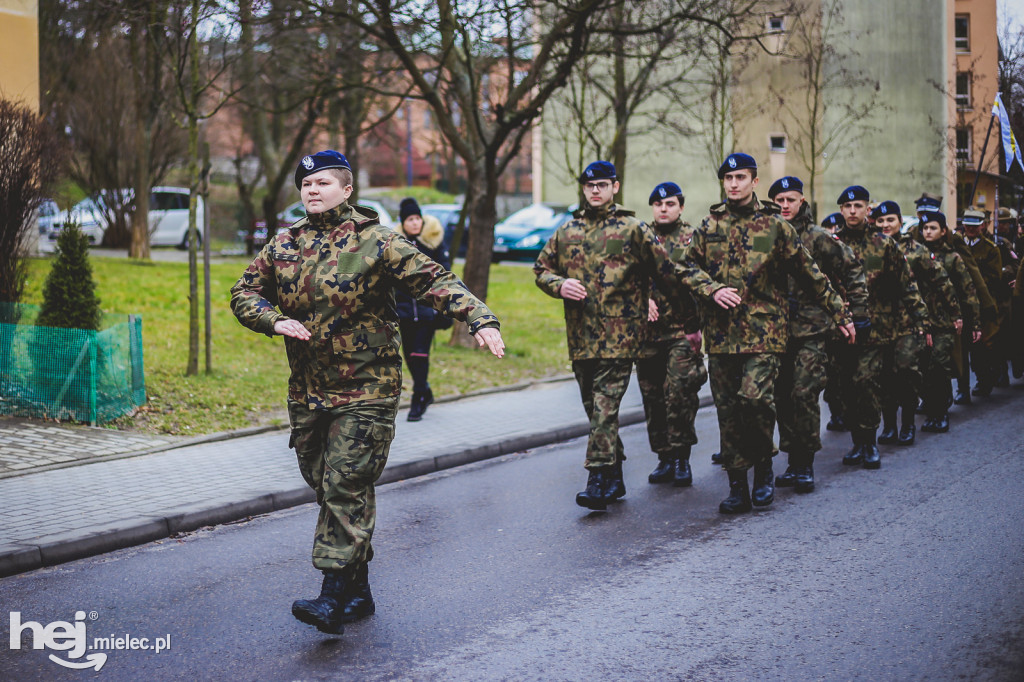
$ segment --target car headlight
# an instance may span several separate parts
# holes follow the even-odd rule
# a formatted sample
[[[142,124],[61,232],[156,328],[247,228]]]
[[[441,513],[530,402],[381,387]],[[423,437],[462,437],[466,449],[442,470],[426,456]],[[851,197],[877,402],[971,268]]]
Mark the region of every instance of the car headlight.
[[[527,248],[535,246],[541,243],[541,238],[537,235],[530,235],[521,240],[517,245],[522,248]]]

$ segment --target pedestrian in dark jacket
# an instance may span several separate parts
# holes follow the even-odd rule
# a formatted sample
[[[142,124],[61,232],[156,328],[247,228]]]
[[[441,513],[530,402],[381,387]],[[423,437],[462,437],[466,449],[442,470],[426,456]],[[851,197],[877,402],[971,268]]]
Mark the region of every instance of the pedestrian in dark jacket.
[[[403,355],[413,381],[412,403],[407,417],[407,421],[419,421],[434,399],[428,381],[430,350],[436,328],[450,326],[448,319],[431,307],[400,291],[396,291],[396,307],[398,313]],[[451,260],[443,242],[444,230],[438,219],[430,215],[424,216],[416,200],[410,197],[402,200],[400,204],[400,225],[398,231],[415,245],[420,252],[438,263],[447,270],[451,267]]]

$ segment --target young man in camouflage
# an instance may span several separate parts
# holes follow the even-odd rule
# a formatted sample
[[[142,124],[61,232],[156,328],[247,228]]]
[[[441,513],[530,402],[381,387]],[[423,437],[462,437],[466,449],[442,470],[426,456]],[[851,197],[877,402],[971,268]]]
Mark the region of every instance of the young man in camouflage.
[[[987,291],[993,300],[994,308],[982,311],[982,322],[983,334],[980,342],[969,344],[969,364],[978,381],[970,394],[983,397],[990,395],[995,381],[995,368],[993,344],[1000,329],[1001,310],[1005,309],[1010,293],[1002,279],[1002,259],[998,248],[986,233],[986,217],[984,211],[966,210],[962,218],[962,241],[971,254],[980,272]],[[964,365],[964,376],[969,377],[967,365]]]
[[[500,358],[504,348],[495,315],[454,276],[397,233],[381,226],[374,211],[347,203],[353,190],[351,169],[344,155],[331,150],[304,157],[294,173],[307,216],[269,240],[231,290],[231,308],[243,326],[268,335],[284,335],[289,364],[288,409],[291,426],[290,446],[295,449],[301,475],[315,492],[320,509],[313,545],[313,565],[325,574],[319,598],[295,600],[291,611],[296,618],[327,633],[340,634],[345,623],[369,615],[376,609],[369,588],[367,563],[374,557],[371,541],[375,523],[375,484],[387,461],[402,382],[400,344],[394,294],[396,287],[447,315],[467,322],[478,343]]]
[[[788,277],[792,276],[830,316],[848,338],[854,338],[854,328],[844,304],[807,252],[794,228],[778,216],[778,205],[759,201],[753,191],[758,182],[756,161],[748,155],[736,153],[727,157],[717,173],[726,191],[727,201],[711,206],[711,213],[694,233],[686,254],[687,264],[699,270],[705,279],[691,278],[695,292],[712,305],[705,305],[704,338],[709,358],[709,374],[718,416],[722,457],[729,476],[730,494],[718,507],[721,513],[749,512],[752,506],[768,506],[774,499],[773,457],[775,420],[774,388],[789,333]],[[754,490],[751,496],[747,470],[754,467]]]
[[[637,376],[643,400],[650,446],[658,456],[658,465],[648,477],[651,484],[671,482],[674,486],[685,487],[692,485],[692,474],[689,462],[691,447],[698,442],[694,424],[699,405],[698,390],[708,379],[701,349],[700,316],[696,301],[690,293],[668,297],[653,281],[647,338],[637,361]],[[684,199],[681,188],[674,182],[664,182],[655,187],[649,198],[654,218],[652,226],[656,236],[675,261],[681,259],[694,229],[681,219]]]
[[[794,487],[796,492],[807,493],[814,489],[813,461],[815,453],[821,449],[819,398],[826,384],[828,362],[827,343],[838,334],[832,317],[789,277],[789,335],[775,390],[781,451],[788,453],[788,469],[775,479],[778,487]],[[777,180],[770,188],[767,196],[780,207],[780,215],[795,228],[803,244],[832,285],[843,298],[856,323],[867,319],[867,289],[862,267],[850,249],[829,232],[814,224],[809,206],[804,197],[802,180],[789,176]]]
[[[626,494],[622,476],[623,447],[618,435],[618,410],[644,337],[647,320],[650,282],[656,279],[670,297],[679,284],[680,266],[674,265],[650,228],[629,211],[613,201],[620,187],[613,164],[603,160],[589,164],[579,179],[585,198],[572,220],[560,226],[542,250],[534,266],[537,286],[550,296],[563,299],[569,355],[590,425],[585,466],[589,472],[586,489],[575,496],[577,505],[593,510],[606,510],[607,504]]]
[[[845,224],[837,233],[840,239],[851,248],[862,264],[867,282],[870,327],[858,331],[858,344],[846,348],[841,357],[844,414],[853,442],[853,448],[842,458],[845,465],[861,465],[869,470],[881,468],[880,454],[876,442],[876,433],[880,420],[882,381],[886,358],[890,357],[897,333],[902,306],[911,317],[915,331],[922,330],[927,318],[927,311],[912,277],[906,260],[896,242],[868,223],[869,191],[862,186],[857,185],[845,188],[837,200]]]
[[[913,320],[906,309],[901,308],[900,321],[890,358],[886,358],[882,386],[882,430],[876,439],[879,444],[913,445],[916,437],[915,418],[922,387],[922,366],[932,335],[947,319],[960,320],[960,310],[952,283],[944,268],[934,258],[911,234],[902,232],[902,216],[900,206],[894,201],[882,201],[870,214],[875,226],[896,242],[907,261],[928,313],[924,330],[916,328]],[[901,414],[897,428],[897,412]]]

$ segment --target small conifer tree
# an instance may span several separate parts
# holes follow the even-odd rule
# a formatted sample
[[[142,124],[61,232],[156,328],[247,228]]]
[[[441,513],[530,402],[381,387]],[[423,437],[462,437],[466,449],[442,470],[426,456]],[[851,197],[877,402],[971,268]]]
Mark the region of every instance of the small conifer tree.
[[[95,292],[95,286],[88,254],[88,239],[77,224],[70,223],[64,225],[57,238],[55,260],[43,286],[43,301],[36,325],[41,326],[98,330],[101,318],[100,302]]]

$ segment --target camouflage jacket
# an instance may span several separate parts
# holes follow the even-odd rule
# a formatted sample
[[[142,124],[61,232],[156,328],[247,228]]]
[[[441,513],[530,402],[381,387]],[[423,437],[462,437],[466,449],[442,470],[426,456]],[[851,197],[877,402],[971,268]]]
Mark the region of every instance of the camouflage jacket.
[[[914,330],[923,330],[927,321],[928,312],[913,278],[906,258],[895,240],[887,236],[879,229],[869,226],[859,229],[843,226],[837,233],[840,239],[850,247],[863,266],[868,288],[868,306],[871,329],[867,339],[858,339],[858,344],[871,345],[882,345],[894,341],[900,329],[902,309],[910,316]]]
[[[954,290],[965,329],[972,331],[980,331],[980,324],[979,303],[973,281],[962,258],[948,242],[940,242],[924,243],[934,258],[946,271]],[[941,331],[953,331],[955,318],[944,327],[940,329],[938,324],[933,324],[933,329]]]
[[[928,316],[925,326],[926,332],[944,331],[953,328],[955,319],[962,319],[961,312],[954,287],[948,274],[933,254],[909,234],[898,233],[894,237],[908,262],[911,272],[928,312]],[[911,333],[916,329],[909,311],[904,307],[901,311],[900,336]]]
[[[335,209],[303,218],[268,242],[231,289],[231,308],[240,322],[250,329],[270,335],[276,322],[287,317],[300,321],[313,336],[307,341],[284,337],[290,368],[288,397],[313,409],[326,409],[357,402],[396,397],[401,389],[401,354],[394,292],[396,287],[452,317],[467,322],[472,333],[486,326],[498,326],[497,317],[454,275],[423,254],[408,240],[379,224],[374,211],[344,203]]]
[[[704,341],[708,353],[730,354],[753,353],[781,353],[785,351],[789,333],[788,277],[792,276],[816,304],[826,309],[835,323],[846,326],[851,320],[843,303],[802,243],[795,229],[778,216],[778,206],[769,202],[760,202],[755,195],[750,203],[741,207],[726,203],[715,204],[694,234],[686,253],[687,264],[705,274],[704,282],[694,278],[692,287],[704,300]],[[714,292],[724,287],[734,287],[743,299],[735,308],[722,309],[712,299]]]
[[[655,301],[659,313],[658,320],[648,324],[647,343],[679,339],[687,334],[700,331],[701,322],[698,304],[692,293],[687,290],[680,295],[666,296],[655,280],[651,284],[652,291],[651,298]],[[693,232],[693,227],[685,222],[678,220],[670,225],[663,226],[656,223],[650,225],[656,237],[670,255],[673,261],[681,261]]]
[[[797,231],[803,244],[823,273],[847,304],[851,316],[855,319],[866,318],[868,314],[866,282],[861,264],[854,255],[852,250],[831,233],[815,224],[811,217],[809,207],[805,202],[791,223]],[[830,315],[790,277],[789,281],[790,335],[795,338],[805,338],[835,330],[835,325]]]
[[[637,358],[646,333],[651,280],[657,280],[668,296],[682,295],[684,289],[677,274],[682,268],[672,261],[650,227],[635,217],[635,213],[613,204],[605,209],[584,208],[575,212],[572,219],[559,227],[542,250],[534,266],[537,287],[552,297],[561,298],[560,289],[566,279],[577,279],[585,288],[588,296],[580,301],[563,299],[569,355],[572,360],[600,358]]]

